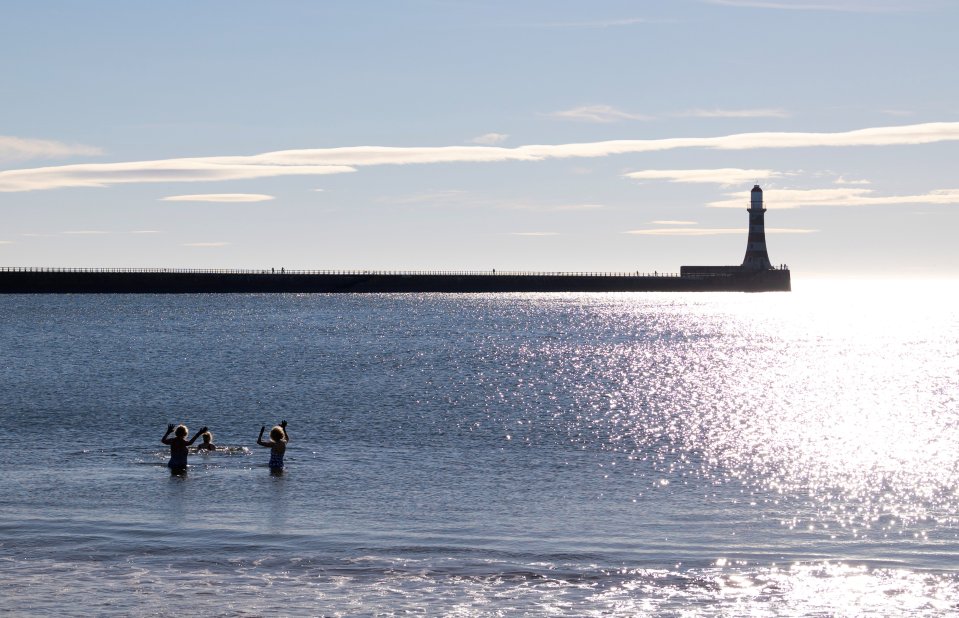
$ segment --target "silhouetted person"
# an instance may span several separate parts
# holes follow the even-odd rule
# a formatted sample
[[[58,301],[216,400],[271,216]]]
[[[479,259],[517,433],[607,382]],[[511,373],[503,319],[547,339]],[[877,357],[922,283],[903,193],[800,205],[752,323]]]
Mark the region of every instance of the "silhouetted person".
[[[257,440],[257,444],[264,447],[271,448],[271,453],[269,463],[270,472],[282,472],[284,465],[283,458],[284,458],[286,446],[289,441],[289,437],[286,431],[287,422],[284,420],[278,426],[274,426],[270,432],[270,440],[265,442],[262,438],[266,426],[262,426]]]
[[[189,441],[185,440],[188,433],[188,428],[184,425],[179,425],[174,428],[174,424],[169,424],[166,432],[161,440],[161,442],[170,446],[170,459],[167,465],[173,473],[183,473],[187,470],[188,447],[192,445],[200,435],[207,432],[207,427],[202,427]],[[173,437],[169,438],[170,433],[174,433]]]
[[[210,451],[215,451],[217,448],[213,441],[213,436],[211,432],[207,431],[202,434],[203,442],[197,447],[197,451],[203,450]]]

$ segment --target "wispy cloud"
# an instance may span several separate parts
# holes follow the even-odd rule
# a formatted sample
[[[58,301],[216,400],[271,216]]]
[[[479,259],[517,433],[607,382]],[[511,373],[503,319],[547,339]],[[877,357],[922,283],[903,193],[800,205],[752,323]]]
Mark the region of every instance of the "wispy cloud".
[[[560,234],[554,232],[513,232],[508,234],[514,236],[537,237],[556,236]]]
[[[436,190],[424,191],[419,193],[386,197],[378,200],[392,204],[405,205],[424,205],[445,204],[451,201],[455,201],[459,203],[465,203],[470,200],[469,193],[463,190],[451,189],[445,190]]]
[[[693,221],[677,220],[655,220],[650,222],[650,224],[657,225],[697,225],[697,222]]]
[[[0,161],[20,161],[33,159],[75,156],[93,156],[102,154],[102,149],[95,147],[76,144],[67,144],[59,141],[22,138],[7,136],[0,136]]]
[[[72,230],[68,231],[63,231],[62,234],[67,235],[102,235],[111,234],[111,232],[102,230]]]
[[[683,117],[716,118],[787,118],[791,116],[790,112],[780,109],[767,108],[763,109],[754,109],[724,110],[720,109],[706,110],[699,109],[680,112],[672,115]]]
[[[492,132],[473,138],[470,142],[475,144],[486,145],[496,145],[504,142],[510,137],[506,134]]]
[[[582,211],[597,210],[605,208],[607,207],[603,204],[591,203],[584,203],[580,204],[569,204],[545,207],[546,209],[556,211]]]
[[[704,0],[710,4],[735,7],[801,11],[854,12],[868,13],[897,12],[916,10],[921,3],[914,0],[832,0],[828,2],[812,2],[808,0]]]
[[[959,204],[959,189],[951,189],[937,190],[922,194],[890,196],[875,195],[874,189],[850,188],[812,189],[779,189],[767,192],[765,196],[765,204],[769,207],[779,210],[818,206],[839,207],[905,205],[946,205]],[[728,194],[728,199],[708,203],[708,207],[731,208],[743,208],[749,202],[749,191]]]
[[[511,200],[502,199],[498,200],[492,200],[474,201],[471,205],[486,208],[493,208],[503,210],[535,212],[562,212],[591,211],[606,208],[604,204],[590,203],[562,203],[558,204],[554,203],[519,200]]]
[[[646,170],[627,173],[626,177],[637,180],[664,180],[669,182],[686,183],[712,183],[724,185],[741,184],[745,182],[753,182],[781,176],[781,173],[769,170],[730,168],[721,168],[717,169],[669,170]]]
[[[13,192],[68,187],[104,187],[119,184],[242,180],[290,175],[317,175],[343,173],[356,171],[352,167],[334,164],[322,164],[268,163],[259,158],[264,154],[252,157],[220,157],[175,159],[119,163],[79,164],[4,171],[0,172],[0,192]]]
[[[959,122],[941,122],[887,127],[879,127],[832,133],[790,132],[768,132],[744,133],[713,137],[688,137],[639,140],[619,140],[551,145],[528,145],[511,148],[487,146],[409,147],[351,147],[278,151],[249,156],[231,156],[117,163],[71,165],[0,171],[0,193],[71,187],[102,187],[124,183],[145,183],[236,180],[291,175],[316,175],[352,172],[363,166],[522,161],[540,161],[550,159],[590,158],[694,148],[722,150],[736,150],[781,148],[916,145],[959,140]]]
[[[573,29],[586,28],[603,28],[631,26],[651,23],[651,20],[640,18],[614,18],[614,19],[572,22],[555,22],[543,24],[542,27],[553,28],[569,28]]]
[[[182,245],[188,247],[207,248],[217,248],[227,246],[232,243],[226,242],[194,242],[192,243],[185,243]]]
[[[263,194],[221,193],[223,194],[204,194],[182,195],[170,196],[161,198],[161,201],[180,202],[206,202],[239,203],[268,201],[275,199],[274,196]]]
[[[680,228],[656,228],[631,230],[624,232],[627,234],[657,236],[704,236],[727,235],[734,234],[741,235],[745,235],[746,231],[742,228],[697,228],[684,227]],[[791,228],[770,228],[766,227],[764,232],[775,234],[805,234],[817,232],[818,230],[811,229]]]
[[[137,235],[145,235],[162,234],[163,232],[159,230],[134,230],[129,233]]]
[[[554,203],[529,201],[521,199],[493,199],[480,197],[463,190],[448,189],[429,191],[407,195],[393,196],[379,198],[379,202],[398,205],[446,206],[453,205],[464,208],[477,209],[546,212],[588,211],[602,209],[606,205],[595,203]]]
[[[626,120],[650,120],[653,118],[646,115],[622,111],[608,105],[592,105],[590,106],[583,106],[566,110],[553,112],[547,115],[552,117],[567,120],[597,123],[611,123]]]
[[[901,117],[907,117],[915,115],[915,112],[909,110],[889,109],[881,110],[880,109],[880,113],[885,114],[890,116]]]
[[[871,184],[871,181],[864,179],[847,179],[840,175],[834,182],[838,185],[867,185]]]

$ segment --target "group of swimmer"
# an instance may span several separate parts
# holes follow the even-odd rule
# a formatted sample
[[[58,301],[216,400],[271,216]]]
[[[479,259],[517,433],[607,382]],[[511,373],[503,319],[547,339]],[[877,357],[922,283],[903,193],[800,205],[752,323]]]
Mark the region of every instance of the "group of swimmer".
[[[169,424],[166,432],[161,439],[162,443],[170,446],[170,459],[167,465],[171,472],[179,474],[186,471],[189,448],[202,435],[203,441],[196,450],[214,451],[218,448],[213,442],[213,436],[206,426],[202,427],[190,440],[185,439],[189,430],[184,424],[177,425]],[[268,441],[263,441],[263,435],[266,427],[262,425],[257,440],[258,445],[271,449],[269,464],[270,472],[282,472],[284,464],[283,460],[289,436],[286,430],[287,421],[283,420],[279,425],[273,427],[270,431]]]

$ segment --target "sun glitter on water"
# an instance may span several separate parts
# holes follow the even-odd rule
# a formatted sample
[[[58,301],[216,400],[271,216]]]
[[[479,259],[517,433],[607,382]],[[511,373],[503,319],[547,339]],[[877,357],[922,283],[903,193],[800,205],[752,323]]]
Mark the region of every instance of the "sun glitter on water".
[[[710,381],[721,385],[710,406],[693,411],[694,424],[704,429],[702,441],[691,445],[703,449],[715,467],[708,474],[728,474],[779,494],[807,496],[820,509],[812,525],[853,529],[856,535],[923,534],[906,527],[930,519],[955,521],[957,478],[954,450],[959,440],[956,380],[959,371],[958,332],[944,333],[943,328],[955,329],[955,282],[828,282],[800,285],[793,294],[751,300],[756,311],[733,306],[715,318],[719,337],[737,337],[743,340],[740,359],[710,358],[711,346],[693,346],[689,351],[694,360],[712,369]],[[710,388],[709,382],[692,379],[691,390]]]

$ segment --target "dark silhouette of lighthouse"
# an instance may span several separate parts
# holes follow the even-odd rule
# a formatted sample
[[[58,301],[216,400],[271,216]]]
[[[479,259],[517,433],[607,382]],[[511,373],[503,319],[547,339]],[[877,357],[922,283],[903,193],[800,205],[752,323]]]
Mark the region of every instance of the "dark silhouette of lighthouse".
[[[750,207],[747,211],[749,215],[749,226],[746,253],[741,268],[745,270],[756,271],[773,269],[768,256],[765,237],[764,222],[764,214],[766,210],[763,205],[763,193],[759,185],[754,185],[751,192],[751,200]]]

